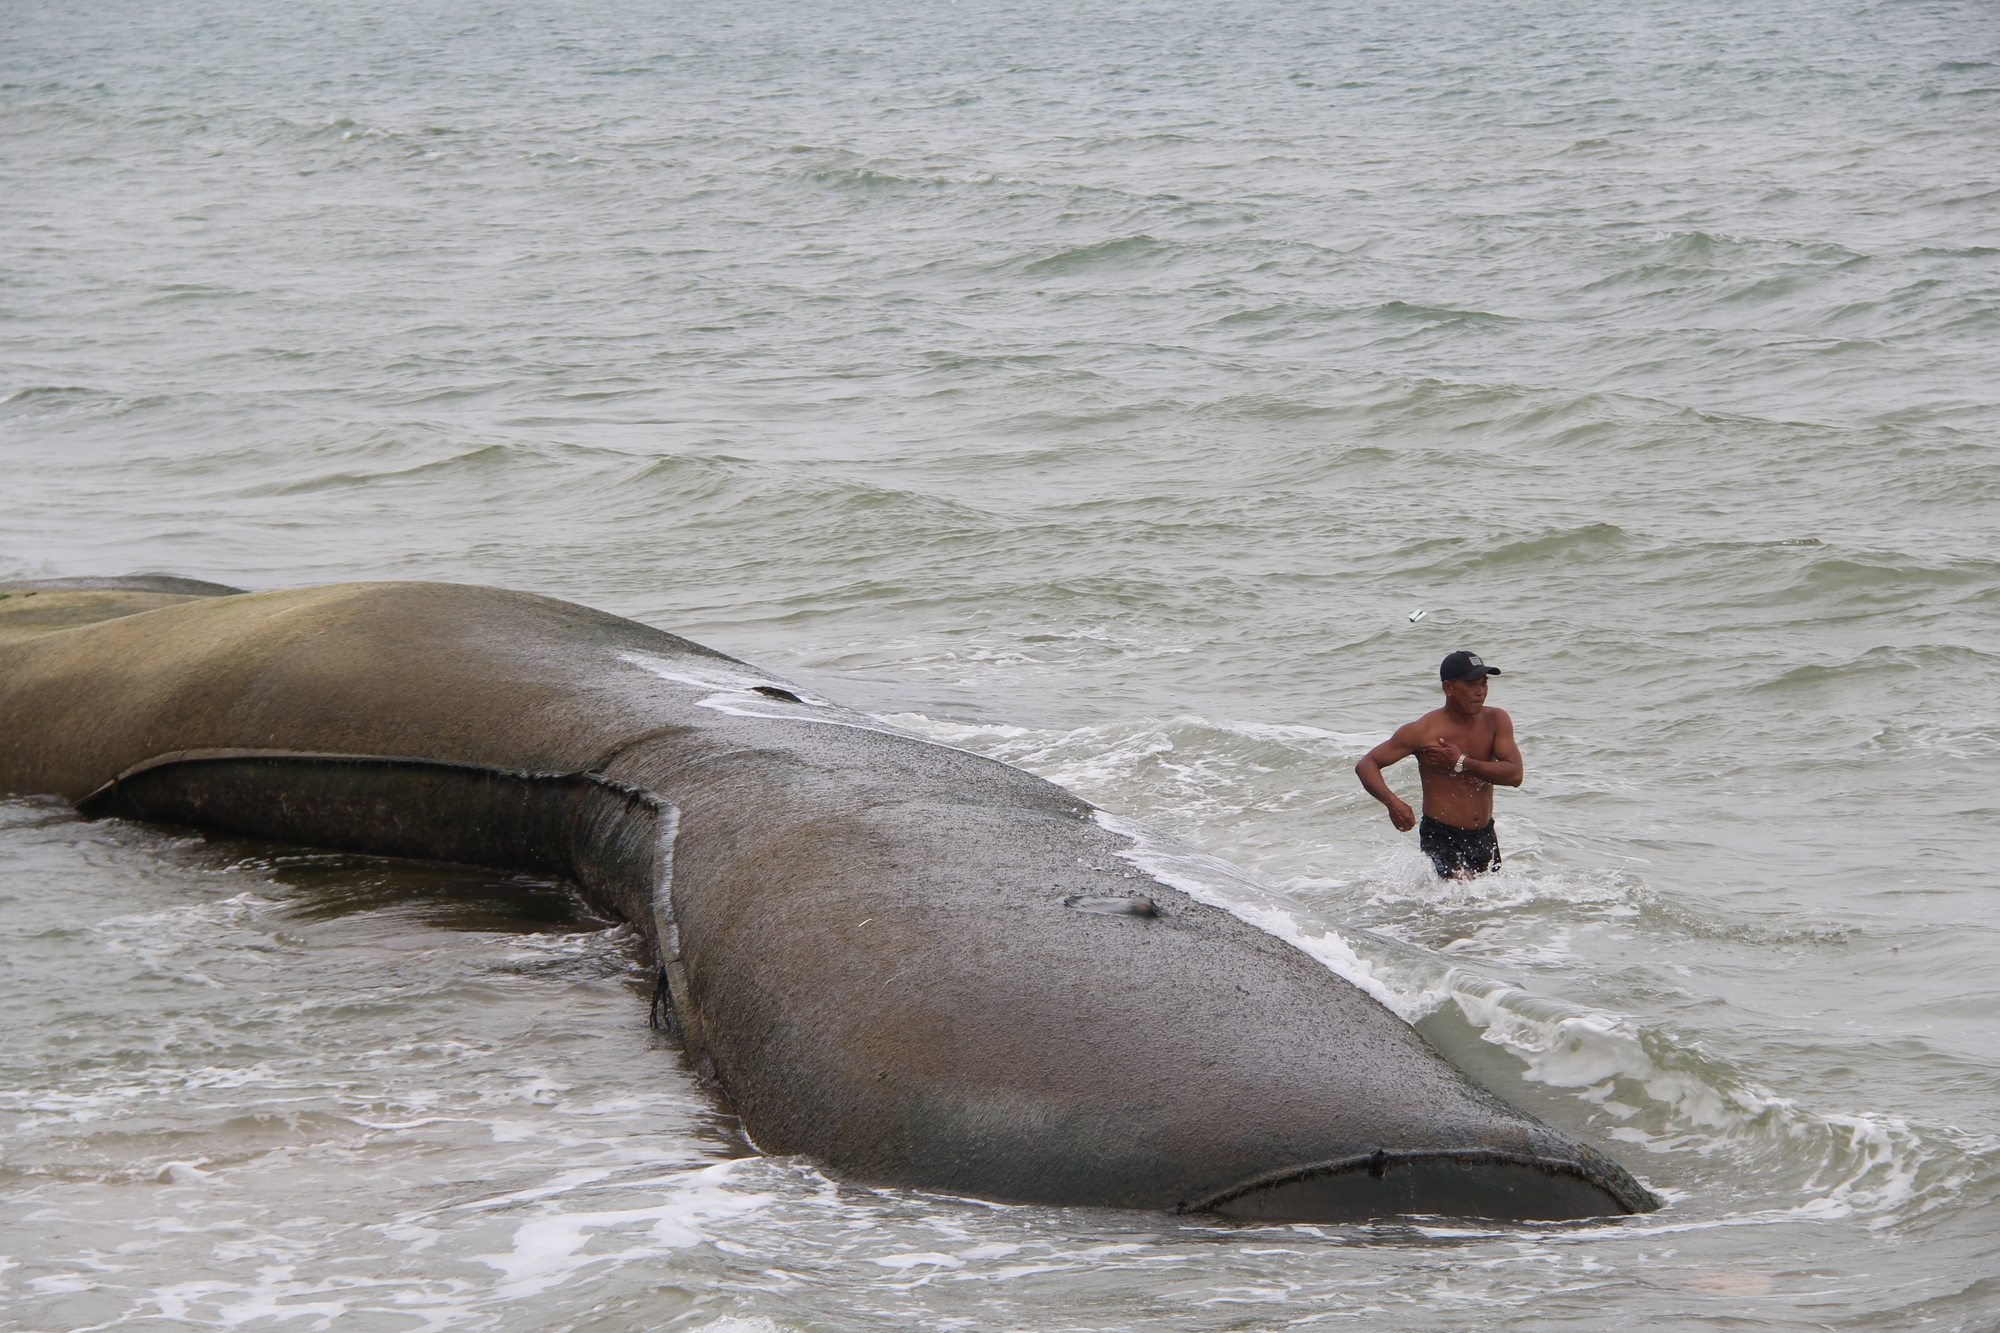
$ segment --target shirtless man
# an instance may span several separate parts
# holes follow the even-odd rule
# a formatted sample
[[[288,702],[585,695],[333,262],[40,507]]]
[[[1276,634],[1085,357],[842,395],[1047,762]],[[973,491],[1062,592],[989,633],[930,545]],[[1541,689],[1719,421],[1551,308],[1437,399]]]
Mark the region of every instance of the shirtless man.
[[[1369,752],[1355,767],[1363,787],[1386,806],[1395,828],[1406,832],[1419,822],[1414,812],[1389,788],[1382,770],[1414,754],[1418,756],[1424,806],[1419,843],[1442,877],[1467,878],[1500,868],[1501,859],[1493,826],[1493,785],[1522,786],[1524,766],[1507,713],[1485,706],[1489,676],[1501,673],[1470,652],[1459,651],[1445,657],[1439,671],[1446,705],[1397,730],[1391,738]]]

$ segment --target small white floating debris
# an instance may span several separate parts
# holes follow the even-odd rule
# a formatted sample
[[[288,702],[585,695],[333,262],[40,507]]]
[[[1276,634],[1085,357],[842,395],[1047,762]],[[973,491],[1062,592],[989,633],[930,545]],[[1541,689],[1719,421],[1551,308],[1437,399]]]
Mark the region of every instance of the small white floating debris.
[[[1424,609],[1420,608],[1411,612],[1408,617],[1409,621],[1413,623],[1423,620],[1428,616],[1429,612]]]

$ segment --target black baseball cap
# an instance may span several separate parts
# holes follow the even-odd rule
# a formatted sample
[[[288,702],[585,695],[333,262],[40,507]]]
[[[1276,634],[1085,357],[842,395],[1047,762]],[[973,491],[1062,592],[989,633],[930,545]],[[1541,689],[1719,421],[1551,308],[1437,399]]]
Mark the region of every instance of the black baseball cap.
[[[1500,674],[1500,668],[1486,665],[1477,654],[1466,651],[1456,651],[1445,657],[1440,665],[1440,680],[1476,681],[1491,675]]]

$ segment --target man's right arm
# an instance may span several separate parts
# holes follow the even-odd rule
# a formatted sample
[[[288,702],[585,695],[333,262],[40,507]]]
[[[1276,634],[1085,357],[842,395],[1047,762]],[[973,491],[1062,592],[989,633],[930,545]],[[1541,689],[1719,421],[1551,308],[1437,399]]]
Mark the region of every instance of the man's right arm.
[[[1416,753],[1415,723],[1400,729],[1389,739],[1368,752],[1356,765],[1356,773],[1364,788],[1387,808],[1393,825],[1400,831],[1408,831],[1416,825],[1417,817],[1410,807],[1391,790],[1382,770]]]

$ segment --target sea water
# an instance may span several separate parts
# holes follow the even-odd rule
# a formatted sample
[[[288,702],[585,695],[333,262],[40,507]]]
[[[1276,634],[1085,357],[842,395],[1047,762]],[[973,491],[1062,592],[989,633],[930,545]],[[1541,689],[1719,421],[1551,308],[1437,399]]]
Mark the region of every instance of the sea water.
[[[0,802],[0,1325],[21,1329],[959,1330],[1995,1329],[2000,1310],[2000,13],[1989,3],[1152,2],[279,4],[49,2],[0,15],[0,578],[164,570],[258,589],[372,578],[468,580],[570,597],[685,634],[905,727],[1021,765],[1205,852],[1155,853],[1376,992],[1503,1097],[1616,1156],[1669,1201],[1656,1215],[1565,1225],[1248,1226],[874,1190],[800,1160],[758,1157],[647,1018],[632,936],[543,882],[80,818],[47,798]],[[1437,701],[1436,662],[1463,647],[1504,668],[1491,699],[1515,717],[1528,781],[1497,796],[1501,875],[1442,884],[1351,776],[1360,753]]]

